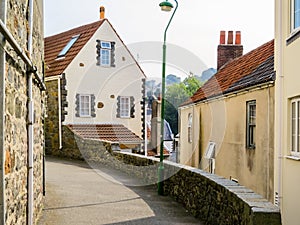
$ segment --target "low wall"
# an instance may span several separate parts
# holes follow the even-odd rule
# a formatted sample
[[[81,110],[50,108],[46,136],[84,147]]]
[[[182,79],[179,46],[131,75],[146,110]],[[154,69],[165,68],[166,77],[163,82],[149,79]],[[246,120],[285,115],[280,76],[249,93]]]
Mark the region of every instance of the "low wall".
[[[179,202],[196,217],[209,224],[214,225],[267,225],[281,225],[281,217],[279,209],[265,199],[251,190],[234,182],[206,172],[198,169],[178,164],[165,160],[164,165],[165,178],[164,185],[164,193],[172,197]],[[115,152],[112,152],[109,144],[96,141],[82,139],[75,135],[73,137],[76,144],[75,158],[84,158],[91,166],[95,167],[100,164],[113,167],[129,174],[132,176],[138,177],[141,184],[148,185],[152,185],[157,183],[157,174],[159,163],[159,159],[135,154]],[[73,152],[68,147],[62,150],[64,156],[69,155],[68,153]]]
[[[206,172],[190,167],[178,164],[165,160],[164,165],[165,172],[164,193],[171,196],[176,200],[184,205],[194,216],[199,218],[208,224],[217,225],[227,224],[230,225],[234,224],[255,225],[277,225],[281,224],[281,218],[279,209],[265,199],[251,190],[234,182]],[[116,160],[114,164],[118,164],[118,168],[130,174],[134,174],[147,183],[157,182],[157,171],[159,164],[159,160],[155,158],[151,158],[127,153],[113,153]]]

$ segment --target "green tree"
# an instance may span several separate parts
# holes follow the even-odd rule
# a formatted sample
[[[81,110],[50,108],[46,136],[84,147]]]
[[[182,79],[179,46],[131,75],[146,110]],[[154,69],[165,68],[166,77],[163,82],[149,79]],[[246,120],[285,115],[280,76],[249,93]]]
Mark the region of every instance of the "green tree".
[[[178,134],[178,107],[186,101],[190,97],[200,88],[201,84],[199,80],[195,77],[193,76],[189,76],[182,82],[178,84],[174,84],[168,87],[165,96],[165,118],[169,123],[174,134]]]

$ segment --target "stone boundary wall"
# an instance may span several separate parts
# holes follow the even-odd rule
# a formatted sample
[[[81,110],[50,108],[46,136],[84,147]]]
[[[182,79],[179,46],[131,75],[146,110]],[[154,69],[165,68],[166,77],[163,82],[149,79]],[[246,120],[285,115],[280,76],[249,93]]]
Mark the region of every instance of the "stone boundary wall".
[[[219,225],[227,224],[230,225],[234,224],[253,225],[281,225],[281,216],[278,208],[251,190],[232,181],[204,171],[165,160],[164,165],[165,170],[164,193],[172,197],[180,203],[196,217],[206,222],[206,224]],[[80,158],[86,160],[94,169],[99,164],[108,166],[122,171],[132,176],[138,177],[142,185],[155,185],[157,182],[157,174],[159,163],[159,159],[130,153],[112,152],[110,144],[91,140],[86,140],[74,135],[77,148],[75,158]],[[81,157],[77,157],[80,150]]]
[[[234,182],[216,175],[208,173],[198,169],[178,164],[165,160],[164,163],[165,172],[164,193],[172,197],[177,201],[183,204],[185,208],[189,210],[195,217],[199,218],[209,224],[214,224],[219,225],[226,224],[230,225],[234,224],[253,225],[277,225],[281,224],[281,216],[278,208],[251,190]],[[129,174],[133,174],[144,180],[145,184],[157,181],[157,170],[159,163],[158,159],[126,153],[116,153],[112,153],[119,163],[116,166]]]

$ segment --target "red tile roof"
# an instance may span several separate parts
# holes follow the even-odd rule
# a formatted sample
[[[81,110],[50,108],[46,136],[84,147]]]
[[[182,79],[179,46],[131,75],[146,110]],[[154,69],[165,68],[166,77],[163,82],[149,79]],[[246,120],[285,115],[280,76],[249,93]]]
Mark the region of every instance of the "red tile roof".
[[[119,124],[82,124],[78,125],[68,125],[68,126],[74,133],[83,138],[86,139],[98,140],[113,143],[117,143],[138,144],[142,142],[142,139],[140,138],[135,134],[123,125]]]
[[[58,75],[62,74],[66,68],[72,61],[79,52],[105,20],[101,20],[96,22],[85,25],[62,33],[45,38],[45,49],[46,77]],[[73,36],[81,34],[78,39],[70,49],[65,56],[65,58],[56,60],[58,55],[71,39]]]
[[[239,90],[243,88],[270,81],[275,79],[274,64],[274,40],[272,40],[242,56],[231,61],[226,64],[195,93],[189,100],[185,102],[182,106],[201,101],[207,99],[215,97],[228,93]]]

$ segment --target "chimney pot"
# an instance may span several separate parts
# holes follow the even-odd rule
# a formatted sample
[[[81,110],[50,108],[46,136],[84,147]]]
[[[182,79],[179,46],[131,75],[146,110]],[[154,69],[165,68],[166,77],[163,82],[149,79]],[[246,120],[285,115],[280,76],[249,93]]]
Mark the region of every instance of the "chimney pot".
[[[105,17],[105,8],[106,7],[102,6],[100,8],[100,20],[104,19]]]
[[[235,44],[236,45],[241,45],[241,32],[240,31],[236,31]]]
[[[220,45],[224,45],[225,44],[226,32],[224,31],[220,31]]]
[[[227,44],[233,44],[233,31],[228,31],[228,35]]]

